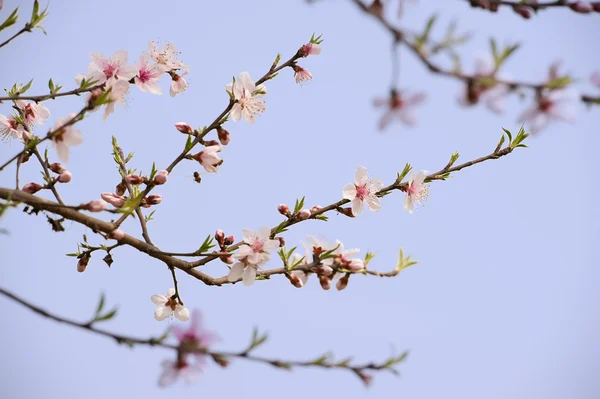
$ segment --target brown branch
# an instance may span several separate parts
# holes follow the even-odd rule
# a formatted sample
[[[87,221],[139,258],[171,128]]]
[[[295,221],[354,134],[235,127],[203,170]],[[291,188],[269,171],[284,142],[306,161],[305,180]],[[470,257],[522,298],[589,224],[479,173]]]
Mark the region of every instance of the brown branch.
[[[551,8],[567,8],[575,6],[577,3],[577,1],[573,1],[559,0],[542,3],[535,1],[525,1],[489,0],[484,0],[491,6],[509,6],[514,8],[517,7],[528,7],[536,11]],[[473,7],[480,7],[481,0],[466,0]]]
[[[181,345],[167,344],[160,338],[140,338],[111,332],[95,327],[94,322],[80,323],[49,312],[0,287],[0,294],[20,304],[36,313],[52,320],[72,326],[102,336],[113,339],[120,344],[133,344],[154,346],[177,351],[177,352],[202,353],[212,357],[217,362],[223,365],[228,358],[239,358],[270,365],[282,369],[290,369],[294,367],[317,367],[327,369],[344,369],[352,372],[367,383],[370,376],[363,374],[367,371],[387,370],[397,375],[397,372],[393,366],[405,358],[406,354],[397,357],[393,357],[381,363],[352,364],[347,360],[336,362],[327,357],[308,361],[283,360],[268,358],[251,354],[249,349],[237,352],[231,351],[214,351],[207,348],[185,348]]]
[[[58,93],[52,93],[43,95],[23,96],[19,95],[13,96],[0,97],[0,104],[4,101],[31,100],[29,101],[39,102],[60,97],[75,95],[79,96],[80,94],[92,91],[99,88],[103,88],[105,84],[101,84],[85,88],[79,88],[64,92]]]
[[[9,44],[11,41],[15,39],[22,34],[27,32],[31,32],[32,30],[32,28],[28,22],[22,29],[17,32],[12,36],[0,44],[0,48],[1,48]]]

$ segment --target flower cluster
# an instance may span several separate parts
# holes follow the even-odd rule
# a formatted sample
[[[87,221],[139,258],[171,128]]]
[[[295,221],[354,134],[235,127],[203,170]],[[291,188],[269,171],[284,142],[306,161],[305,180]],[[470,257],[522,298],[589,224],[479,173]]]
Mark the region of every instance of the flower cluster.
[[[29,133],[35,125],[41,125],[47,120],[50,115],[49,111],[43,104],[39,103],[28,102],[23,100],[15,100],[15,107],[18,113],[8,116],[0,115],[0,139],[3,141],[8,141],[12,139],[17,139],[25,143],[29,138]]]
[[[276,249],[281,245],[279,240],[270,238],[271,232],[270,227],[263,227],[257,232],[247,229],[243,229],[243,239],[244,243],[240,246],[239,251],[234,257],[239,261],[232,266],[227,278],[231,282],[235,282],[241,279],[246,286],[252,285],[256,279],[258,269],[270,260],[270,252]]]

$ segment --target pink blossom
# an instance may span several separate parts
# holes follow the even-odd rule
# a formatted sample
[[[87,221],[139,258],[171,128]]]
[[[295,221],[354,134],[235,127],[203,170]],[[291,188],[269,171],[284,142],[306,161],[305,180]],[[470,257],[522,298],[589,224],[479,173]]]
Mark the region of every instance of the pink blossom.
[[[103,119],[106,120],[109,115],[114,112],[114,109],[117,104],[124,103],[126,102],[125,95],[128,93],[130,85],[127,81],[119,80],[111,84],[107,84],[106,90],[111,89],[109,96],[110,103],[106,104]]]
[[[184,76],[187,76],[189,72],[186,70],[183,74],[179,75],[175,73],[171,73],[172,81],[170,88],[170,96],[173,97],[182,92],[188,87],[188,83],[187,82],[184,78]]]
[[[159,378],[158,383],[159,387],[165,387],[174,383],[180,377],[188,384],[197,382],[203,370],[201,365],[197,364],[188,364],[183,357],[175,361],[165,360],[162,363],[163,370]]]
[[[126,199],[126,198],[113,193],[108,192],[105,192],[101,193],[101,198],[105,201],[112,205],[116,208],[120,208],[125,205]]]
[[[302,57],[306,57],[310,55],[318,55],[320,54],[322,50],[322,46],[318,44],[314,43],[307,43],[300,48],[300,53]]]
[[[16,103],[17,108],[19,109],[24,118],[25,124],[29,127],[33,127],[33,125],[41,125],[47,120],[50,115],[49,111],[43,104],[39,103],[29,103],[23,100],[17,100]]]
[[[297,219],[301,221],[309,219],[311,215],[311,211],[307,209],[303,209],[299,211],[297,215]]]
[[[263,84],[256,86],[253,80],[248,72],[243,72],[238,75],[238,79],[234,82],[226,85],[226,90],[234,95],[236,102],[233,106],[230,114],[233,121],[237,122],[243,117],[246,122],[255,123],[255,115],[263,113],[266,109],[266,105],[261,99],[266,93],[266,86]]]
[[[0,138],[4,143],[12,139],[18,139],[22,141],[24,136],[25,131],[23,126],[19,124],[17,120],[12,116],[7,118],[6,116],[0,114]]]
[[[519,116],[518,121],[525,124],[532,133],[537,133],[553,121],[561,121],[574,123],[576,118],[574,105],[577,101],[579,97],[578,92],[572,89],[563,89],[561,90],[543,91],[541,95],[537,98],[536,103],[526,110]]]
[[[207,147],[203,150],[193,156],[193,158],[201,164],[208,173],[215,173],[218,171],[218,167],[223,163],[218,154],[221,150],[221,146],[217,145]]]
[[[144,198],[144,201],[148,206],[157,205],[161,203],[163,199],[162,195],[158,194],[153,194]]]
[[[124,238],[125,237],[125,233],[121,230],[120,229],[116,229],[111,232],[107,234],[107,238],[116,240],[120,240]]]
[[[354,184],[348,184],[342,189],[343,198],[352,201],[352,212],[355,217],[362,213],[363,206],[363,202],[366,202],[368,207],[372,211],[379,211],[381,207],[380,201],[376,194],[380,190],[383,188],[384,184],[381,180],[375,179],[370,180],[366,168],[362,166],[358,166],[355,175]]]
[[[312,81],[312,74],[307,70],[297,65],[294,65],[293,67],[295,79],[297,84],[303,84],[308,83],[311,79]]]
[[[162,91],[157,83],[165,72],[166,66],[159,64],[150,64],[150,57],[147,53],[143,53],[140,57],[139,63],[134,64],[137,73],[134,79],[137,86],[140,90],[149,92],[153,94],[162,94]]]
[[[113,54],[111,57],[107,58],[99,52],[96,52],[91,55],[92,62],[88,65],[88,73],[85,77],[82,73],[76,76],[76,81],[79,85],[84,77],[88,81],[95,80],[96,84],[100,84],[117,80],[121,80],[126,82],[133,78],[136,74],[135,68],[127,65],[128,55],[127,51],[121,50]]]
[[[373,104],[377,107],[385,106],[388,108],[381,118],[378,125],[379,130],[384,130],[392,121],[396,119],[409,126],[414,126],[416,123],[416,114],[415,110],[416,106],[424,101],[425,97],[425,93],[418,93],[410,95],[406,95],[393,89],[389,98],[376,98]]]
[[[200,352],[194,352],[194,350],[201,349],[206,349],[218,340],[217,336],[209,331],[203,330],[201,314],[199,310],[194,310],[191,316],[191,320],[188,327],[185,329],[179,325],[174,326],[171,331],[177,339],[184,350],[189,350],[196,358],[197,362],[203,365],[206,355]]]
[[[429,190],[428,184],[425,184],[424,181],[427,175],[427,171],[421,169],[415,177],[414,173],[415,172],[411,171],[409,178],[404,204],[404,208],[408,210],[409,213],[413,213],[413,208],[416,203],[423,203],[427,199]]]
[[[169,288],[166,295],[156,294],[151,296],[151,300],[157,307],[154,312],[154,317],[157,321],[161,321],[173,315],[179,320],[183,322],[188,321],[190,317],[189,310],[179,303],[178,299],[175,296],[176,292],[174,288]]]
[[[75,114],[71,114],[66,117],[57,120],[53,128],[52,144],[59,158],[62,162],[68,162],[69,156],[69,147],[80,145],[83,141],[83,137],[80,131],[74,128],[72,124],[66,127],[62,127],[75,117]]]
[[[500,114],[504,111],[504,103],[505,97],[509,94],[510,90],[508,86],[494,82],[496,71],[495,64],[491,57],[485,56],[476,57],[474,79],[468,81],[464,88],[460,93],[458,99],[459,104],[464,107],[468,107],[476,105],[482,100],[491,111]],[[477,80],[477,78],[485,78],[485,84]]]
[[[271,231],[269,227],[263,227],[256,233],[249,229],[243,229],[243,236],[244,244],[240,245],[239,252],[234,257],[241,261],[233,265],[228,276],[229,282],[235,282],[242,278],[244,285],[249,286],[253,284],[256,278],[257,271],[259,267],[269,261],[270,257],[269,251],[277,250],[280,244],[279,240],[270,238]]]
[[[177,50],[175,45],[171,43],[168,43],[160,49],[154,41],[150,41],[148,45],[150,55],[153,60],[158,64],[164,67],[164,70],[167,71],[185,68],[187,66],[181,61],[177,59],[180,53]]]
[[[333,268],[336,265],[344,269],[356,272],[364,269],[364,264],[363,260],[358,258],[354,258],[360,250],[358,249],[353,249],[345,250],[343,245],[340,241],[336,241],[337,247],[333,252],[335,257],[328,258],[323,260],[322,264]]]

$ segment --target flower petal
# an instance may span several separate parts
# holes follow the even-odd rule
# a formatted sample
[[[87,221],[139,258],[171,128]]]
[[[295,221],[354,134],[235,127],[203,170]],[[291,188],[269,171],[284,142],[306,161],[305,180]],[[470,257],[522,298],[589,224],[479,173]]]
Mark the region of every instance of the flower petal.
[[[353,184],[348,184],[343,187],[342,193],[344,199],[353,200],[356,196],[356,186]]]
[[[190,314],[189,310],[185,307],[179,304],[176,307],[175,311],[173,312],[176,318],[181,321],[184,322],[188,321],[190,318]]]
[[[362,186],[366,184],[368,180],[368,174],[367,169],[363,166],[358,166],[355,174],[355,178],[354,181],[356,186]]]
[[[163,306],[166,304],[167,300],[167,299],[165,296],[157,294],[151,296],[151,300],[155,305],[159,306]]]
[[[161,307],[157,307],[154,311],[154,317],[157,321],[161,321],[171,316],[172,312],[171,308],[162,306]]]
[[[230,271],[228,275],[228,281],[231,282],[235,282],[239,280],[242,276],[243,271],[245,266],[242,262],[237,262],[239,263],[234,264]]]
[[[352,213],[355,216],[359,216],[362,212],[363,206],[363,202],[360,198],[356,198],[352,201],[351,205]]]
[[[246,286],[251,286],[254,282],[256,278],[256,276],[257,270],[253,267],[249,266],[244,270],[243,275],[243,284]]]

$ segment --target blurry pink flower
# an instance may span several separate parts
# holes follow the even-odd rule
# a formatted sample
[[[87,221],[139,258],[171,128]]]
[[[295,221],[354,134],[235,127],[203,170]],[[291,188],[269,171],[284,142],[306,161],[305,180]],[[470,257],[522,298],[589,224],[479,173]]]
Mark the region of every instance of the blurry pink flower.
[[[134,79],[137,86],[140,90],[149,92],[153,94],[162,94],[162,91],[157,83],[165,72],[166,67],[160,64],[151,64],[149,55],[147,53],[143,53],[140,57],[139,63],[134,64],[137,74]]]
[[[411,171],[409,178],[404,204],[404,208],[408,210],[409,213],[413,213],[414,205],[417,203],[423,203],[427,199],[429,190],[428,184],[425,184],[424,181],[427,175],[427,171],[422,170],[417,173],[416,178],[413,171]]]
[[[24,117],[25,124],[29,127],[33,127],[33,125],[41,125],[47,120],[50,115],[49,111],[43,104],[39,103],[28,103],[23,100],[17,100],[16,105],[19,110]]]
[[[101,198],[105,201],[112,205],[116,208],[120,208],[125,205],[126,199],[126,198],[113,193],[108,192],[105,192],[101,193]]]
[[[202,365],[196,364],[188,364],[183,357],[175,361],[165,360],[161,363],[163,370],[159,378],[158,383],[159,387],[165,387],[174,383],[180,376],[187,384],[191,384],[197,382],[202,372]]]
[[[73,125],[62,127],[76,116],[75,114],[71,114],[66,117],[57,120],[53,128],[52,144],[59,158],[62,162],[68,162],[69,156],[69,147],[79,145],[83,142],[83,137],[80,131],[75,129]]]
[[[261,114],[266,110],[266,106],[264,102],[260,100],[266,93],[266,87],[262,84],[256,86],[253,80],[248,72],[243,72],[238,75],[238,79],[233,83],[226,84],[226,90],[234,95],[236,102],[233,106],[230,114],[233,121],[239,121],[243,115],[244,120],[250,123],[255,123],[255,115]]]
[[[124,238],[125,237],[125,233],[121,230],[120,229],[116,229],[111,232],[107,234],[107,238],[116,240],[120,240]]]
[[[380,201],[376,194],[385,185],[381,180],[373,179],[370,180],[366,168],[362,166],[358,166],[354,178],[354,184],[347,184],[342,188],[343,198],[352,201],[352,212],[355,217],[362,213],[363,206],[363,202],[366,202],[370,211],[379,211],[381,207]]]
[[[376,98],[374,101],[374,107],[380,107],[384,106],[388,108],[386,112],[382,116],[378,124],[378,130],[384,130],[393,120],[397,119],[409,126],[414,126],[416,123],[416,117],[415,106],[423,102],[425,98],[425,93],[418,93],[410,95],[406,95],[393,89],[389,98]]]
[[[108,81],[121,80],[126,82],[133,78],[136,74],[135,68],[127,65],[128,55],[127,51],[121,50],[113,54],[111,57],[107,58],[99,52],[96,52],[91,55],[92,63],[89,64],[87,75],[80,74],[75,77],[78,84],[81,84],[82,79],[84,78],[88,81],[95,80],[97,85]]]
[[[460,93],[458,99],[459,104],[464,107],[472,106],[477,104],[482,100],[491,111],[499,114],[503,112],[504,108],[504,100],[511,90],[506,85],[495,83],[490,86],[481,83],[476,80],[469,80],[464,88]],[[494,79],[496,74],[494,61],[489,56],[481,56],[476,58],[474,78],[487,78]]]
[[[221,150],[221,146],[217,145],[207,147],[203,150],[193,156],[193,158],[201,164],[208,173],[216,173],[218,170],[218,168],[223,162],[218,155]]]
[[[168,43],[160,49],[154,41],[150,41],[148,45],[150,55],[153,60],[158,64],[163,66],[165,71],[168,71],[183,68],[187,66],[181,61],[177,59],[180,53],[177,50],[175,45],[171,43]]]
[[[174,326],[171,331],[175,337],[176,337],[184,351],[190,351],[196,358],[198,362],[203,364],[205,359],[206,354],[199,352],[194,352],[195,349],[206,349],[211,345],[217,341],[217,337],[211,332],[202,329],[202,325],[201,314],[199,310],[194,310],[191,316],[191,320],[188,327],[185,329],[179,325]]]
[[[303,287],[307,282],[309,274],[301,270],[291,270],[291,276],[292,284],[298,288]],[[290,266],[294,265],[295,266],[308,264],[307,257],[303,257],[298,254],[294,253],[289,261]]]
[[[177,74],[173,72],[171,75],[172,79],[172,82],[170,88],[170,96],[173,97],[182,92],[188,87],[188,83],[187,82],[184,78],[185,75],[186,77],[189,73],[190,72],[186,71],[180,75]]]
[[[0,114],[0,138],[3,142],[7,142],[13,139],[18,139],[23,141],[24,127],[18,123],[16,119],[12,116],[8,117]]]
[[[574,106],[580,95],[573,89],[563,89],[561,90],[544,91],[539,97],[534,105],[527,109],[519,116],[518,121],[525,124],[532,133],[537,133],[553,121],[561,121],[574,123],[576,118]]]
[[[169,288],[166,295],[155,294],[151,296],[151,300],[157,307],[154,312],[154,317],[157,321],[161,321],[173,315],[179,320],[183,322],[188,321],[190,317],[189,310],[178,302],[177,298],[173,298],[176,292],[174,288]]]

